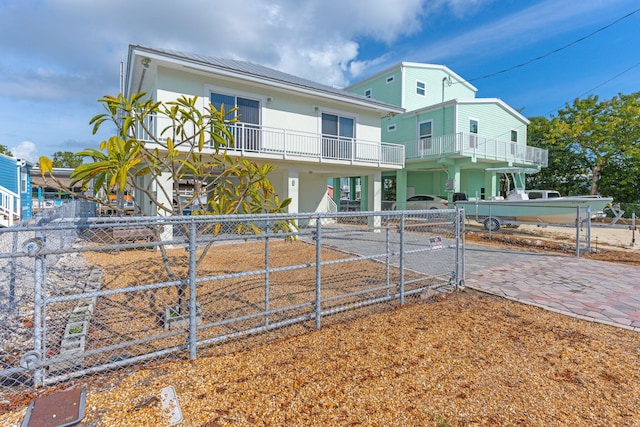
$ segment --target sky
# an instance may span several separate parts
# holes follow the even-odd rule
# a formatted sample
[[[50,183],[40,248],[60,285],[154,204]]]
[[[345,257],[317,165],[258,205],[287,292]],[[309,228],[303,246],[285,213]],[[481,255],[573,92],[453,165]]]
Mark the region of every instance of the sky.
[[[326,84],[344,87],[403,61],[445,65],[478,88],[477,97],[501,99],[526,116],[551,116],[568,103],[592,94],[606,100],[616,95],[640,91],[640,3],[636,0],[344,0],[84,0],[0,0],[0,143],[10,149],[15,156],[37,163],[39,157],[61,151],[77,152],[87,148],[95,148],[110,135],[104,129],[93,135],[89,120],[103,111],[97,100],[104,95],[118,95],[121,63],[132,44],[252,62]]]

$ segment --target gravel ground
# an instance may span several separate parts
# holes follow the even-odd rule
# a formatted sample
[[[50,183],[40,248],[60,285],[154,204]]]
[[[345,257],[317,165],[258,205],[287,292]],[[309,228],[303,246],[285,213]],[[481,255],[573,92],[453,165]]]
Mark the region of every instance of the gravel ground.
[[[177,362],[61,385],[60,389],[83,386],[88,389],[86,416],[81,426],[168,426],[169,414],[162,409],[160,391],[169,385],[175,389],[183,420],[180,426],[281,426],[304,425],[331,426],[357,425],[422,426],[640,426],[640,333],[582,321],[469,290],[380,313],[376,313],[301,335],[261,345],[245,351],[188,362]],[[1,426],[20,426],[28,402],[12,402],[0,416]],[[526,243],[511,236],[511,240],[491,243],[522,246]]]

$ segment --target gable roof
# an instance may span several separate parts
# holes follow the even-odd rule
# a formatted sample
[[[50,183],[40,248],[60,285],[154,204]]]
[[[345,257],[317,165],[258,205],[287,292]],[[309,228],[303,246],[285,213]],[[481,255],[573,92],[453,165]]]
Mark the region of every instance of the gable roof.
[[[181,64],[188,68],[225,75],[244,80],[258,82],[309,95],[320,96],[354,104],[364,107],[396,113],[403,113],[404,109],[338,88],[319,83],[247,61],[228,59],[164,49],[152,48],[136,45],[129,45],[128,70],[126,77],[125,88],[129,88],[134,71],[136,56],[165,61],[176,64]]]
[[[468,82],[463,78],[445,65],[422,63],[408,62],[401,62],[394,65],[381,71],[371,75],[364,79],[356,82],[347,87],[346,89],[374,80],[382,76],[388,75],[390,73],[397,70],[401,70],[404,68],[413,68],[424,69],[439,70],[450,76],[458,82],[462,84],[472,91],[477,92],[478,90],[475,86]]]

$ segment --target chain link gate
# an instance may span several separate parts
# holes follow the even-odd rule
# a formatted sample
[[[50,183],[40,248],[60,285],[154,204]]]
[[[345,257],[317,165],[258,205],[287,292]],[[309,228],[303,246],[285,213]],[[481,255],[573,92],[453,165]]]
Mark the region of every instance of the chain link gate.
[[[51,219],[36,225],[0,229],[0,336],[2,340],[0,374],[0,388],[8,393],[99,373],[110,372],[135,364],[201,357],[250,347],[261,337],[276,338],[305,332],[335,321],[422,300],[464,286],[463,210],[436,210],[260,215]]]

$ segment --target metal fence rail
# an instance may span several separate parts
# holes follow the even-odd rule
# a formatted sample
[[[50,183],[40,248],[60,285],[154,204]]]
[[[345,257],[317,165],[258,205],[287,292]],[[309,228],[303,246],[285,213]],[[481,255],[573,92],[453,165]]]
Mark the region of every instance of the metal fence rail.
[[[269,332],[297,334],[370,309],[384,309],[422,298],[430,298],[440,290],[463,286],[463,212],[455,210],[398,212],[350,212],[315,214],[209,217],[144,217],[49,219],[36,225],[0,229],[0,389],[9,390],[46,385],[91,374],[116,370],[137,363],[199,357],[216,351],[247,348],[254,338]],[[276,227],[286,222],[297,226],[288,230]]]

